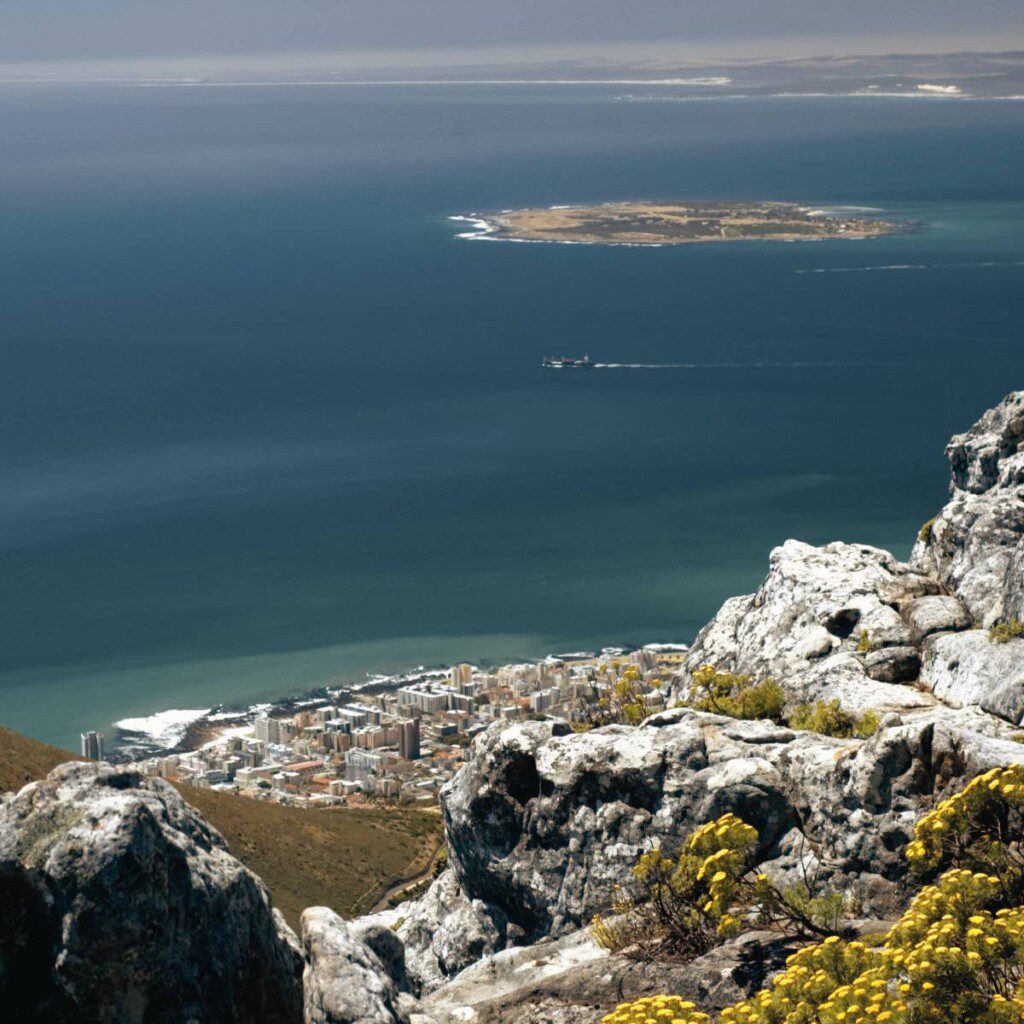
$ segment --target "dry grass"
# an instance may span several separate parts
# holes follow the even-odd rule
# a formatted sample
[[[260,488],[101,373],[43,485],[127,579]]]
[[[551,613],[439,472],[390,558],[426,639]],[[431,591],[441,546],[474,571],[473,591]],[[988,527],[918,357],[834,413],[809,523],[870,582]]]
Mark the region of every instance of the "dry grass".
[[[29,738],[0,726],[0,791],[16,791],[26,784],[42,777],[59,764],[72,760],[82,760],[78,756],[70,752]]]
[[[266,882],[283,914],[295,928],[302,910],[311,905],[328,905],[347,918],[369,911],[390,886],[427,870],[440,841],[440,816],[422,808],[310,810],[284,807],[231,794],[180,787],[181,794],[221,832],[233,853]]]
[[[306,906],[328,905],[347,918],[368,911],[387,890],[426,871],[441,840],[440,816],[430,808],[309,810],[284,807],[230,794],[179,787],[182,796],[222,833],[231,851],[267,884],[279,908],[294,928]],[[48,773],[55,766],[78,756],[0,727],[0,791],[14,790]]]

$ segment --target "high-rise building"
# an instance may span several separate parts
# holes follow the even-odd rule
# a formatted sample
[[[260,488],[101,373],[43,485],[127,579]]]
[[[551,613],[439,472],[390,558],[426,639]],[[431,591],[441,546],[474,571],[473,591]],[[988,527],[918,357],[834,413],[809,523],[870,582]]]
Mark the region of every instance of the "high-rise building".
[[[91,731],[80,734],[81,744],[81,752],[82,756],[93,760],[102,760],[104,739],[103,735],[94,731]]]
[[[282,742],[281,733],[281,720],[262,715],[255,719],[254,726],[255,735],[256,739],[264,743],[273,744],[278,744]]]
[[[461,684],[470,682],[472,677],[472,665],[463,663],[452,666],[450,673],[450,679],[452,684],[457,687]]]
[[[420,758],[420,734],[419,721],[414,718],[400,720],[397,724],[399,733],[398,738],[399,755],[406,760],[414,760]]]
[[[348,780],[361,784],[367,792],[373,792],[376,778],[386,762],[386,758],[383,753],[376,751],[354,748],[345,753],[346,771],[346,776]]]
[[[437,687],[412,685],[399,688],[395,693],[399,708],[407,708],[414,707],[427,714],[435,714],[448,709],[451,691]]]

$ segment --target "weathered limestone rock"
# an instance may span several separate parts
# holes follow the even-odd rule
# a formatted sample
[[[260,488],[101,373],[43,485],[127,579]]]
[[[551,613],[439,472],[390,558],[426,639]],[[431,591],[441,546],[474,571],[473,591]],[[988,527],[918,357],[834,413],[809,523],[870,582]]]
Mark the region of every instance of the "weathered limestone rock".
[[[951,589],[983,627],[1006,617],[1024,618],[1024,551],[1024,450],[1024,392],[1015,392],[984,414],[970,430],[952,438],[946,450],[952,472],[950,501],[915,545],[910,564],[917,570],[933,575]]]
[[[863,659],[864,672],[872,679],[889,683],[907,683],[918,679],[921,667],[921,657],[917,648],[909,646],[883,648],[867,653]]]
[[[264,885],[227,852],[223,839],[162,780],[144,778],[138,771],[91,764],[66,764],[0,802],[0,999],[6,1019],[62,1024],[185,1024],[190,1021],[284,1024],[301,1020],[301,960],[295,937],[273,909]]]
[[[916,680],[920,664],[914,625],[904,621],[900,610],[918,608],[918,617],[929,624],[955,620],[954,611],[934,595],[938,584],[896,560],[891,554],[868,546],[836,543],[815,547],[791,540],[771,553],[768,575],[756,595],[730,600],[700,633],[688,654],[676,696],[687,695],[687,675],[705,664],[761,678],[771,677],[782,683],[792,703],[838,699],[849,711],[901,711],[932,708],[936,703],[928,695],[898,684]],[[920,604],[938,599],[939,605]]]
[[[513,948],[489,957],[465,971],[422,1003],[423,1021],[445,1024],[592,1024],[620,1002],[667,992],[679,994],[709,1008],[719,1008],[744,998],[760,987],[771,974],[780,969],[793,947],[775,933],[751,932],[689,963],[636,963],[596,947],[585,928],[556,941],[545,940],[533,946]]]
[[[393,930],[405,945],[405,964],[410,990],[428,994],[450,977],[487,955],[504,948],[510,938],[508,920],[500,907],[466,895],[452,870],[446,870],[432,884],[423,896],[393,909],[360,919],[358,926],[372,925]],[[512,928],[512,939],[521,936],[522,929]]]
[[[391,973],[403,969],[400,940],[387,941],[382,931],[363,935],[332,911],[323,907],[308,908],[302,915],[302,943],[307,962],[303,979],[305,1024],[407,1024],[408,1018],[400,1003],[400,991]],[[368,943],[367,939],[382,948],[387,965]]]
[[[971,628],[973,618],[960,601],[950,595],[929,595],[911,601],[906,611],[906,620],[918,638],[922,639],[939,632],[959,631]]]
[[[977,704],[984,710],[1018,726],[1024,717],[1024,640],[1017,639],[1001,644],[992,642],[986,630],[972,630],[963,633],[938,635],[929,639],[924,646],[924,665],[922,671],[922,683],[945,702],[955,707]]]
[[[1024,749],[1005,738],[1010,730],[976,709],[957,712],[941,707],[938,714],[903,722],[899,718],[869,741],[839,740],[783,728],[764,721],[738,721],[679,708],[653,717],[638,729],[614,726],[574,735],[555,723],[527,723],[491,730],[476,742],[473,759],[441,793],[453,875],[464,900],[481,901],[474,913],[501,916],[528,941],[570,933],[608,907],[615,884],[625,880],[639,853],[655,844],[671,847],[697,826],[731,810],[755,826],[761,835],[760,855],[767,870],[785,879],[814,851],[824,876],[840,887],[857,888],[873,912],[887,914],[901,898],[905,867],[901,852],[919,813],[941,792],[988,767],[1024,758]],[[453,915],[438,916],[436,895],[425,912],[413,906],[400,929],[406,939],[410,968],[426,947],[437,961],[438,932],[463,930]],[[458,903],[458,897],[448,890],[446,904]]]

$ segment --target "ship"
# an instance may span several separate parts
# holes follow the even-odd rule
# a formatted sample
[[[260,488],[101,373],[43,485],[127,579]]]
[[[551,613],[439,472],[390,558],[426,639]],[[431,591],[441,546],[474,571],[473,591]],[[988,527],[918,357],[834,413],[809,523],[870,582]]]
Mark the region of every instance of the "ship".
[[[594,365],[588,352],[582,357],[563,356],[559,357],[546,356],[542,358],[542,367],[549,368],[589,368]]]

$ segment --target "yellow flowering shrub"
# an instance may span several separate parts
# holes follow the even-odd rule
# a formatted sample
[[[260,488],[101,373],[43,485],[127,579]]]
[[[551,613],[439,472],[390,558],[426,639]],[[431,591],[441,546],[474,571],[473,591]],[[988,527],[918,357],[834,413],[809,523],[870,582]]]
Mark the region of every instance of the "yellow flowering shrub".
[[[1020,815],[1024,802],[1024,765],[1015,765],[986,772],[920,820],[906,854],[920,872],[944,870],[935,882],[924,887],[878,945],[831,936],[790,956],[785,970],[757,994],[721,1011],[716,1024],[1021,1024],[1024,1020],[1024,908],[1019,888],[1022,865]],[[650,1000],[624,1004],[603,1019],[603,1024],[669,1024],[671,1017],[649,1012]],[[708,1020],[679,1013],[684,1024]]]
[[[906,855],[913,869],[920,874],[927,875],[950,866],[964,867],[999,877],[1004,907],[1024,902],[1024,765],[1016,764],[991,770],[973,779],[961,792],[946,800],[919,820],[915,827],[915,838],[906,848]]]
[[[615,950],[639,947],[642,957],[651,954],[655,946],[662,955],[697,956],[738,931],[741,923],[731,912],[738,898],[741,879],[749,872],[758,837],[757,831],[730,813],[695,830],[675,859],[656,848],[642,855],[633,868],[634,897],[620,890],[612,909],[620,917],[609,921],[598,915],[591,924],[591,936],[602,946]]]
[[[596,700],[588,700],[579,706],[573,722],[574,730],[580,732],[611,724],[639,725],[648,714],[649,710],[644,699],[646,687],[636,666],[628,665],[623,670],[620,662],[613,662],[612,667],[618,675],[610,689]]]
[[[769,678],[756,684],[747,676],[717,670],[713,665],[707,664],[690,675],[691,695],[683,704],[696,710],[709,712],[739,719],[769,719],[782,724],[785,701],[785,692],[779,684]]]
[[[602,1020],[602,1024],[710,1024],[710,1016],[696,1010],[695,1003],[672,996],[657,996],[645,998],[620,1006],[612,1013],[605,1016]]]
[[[591,923],[591,936],[602,947],[640,959],[693,957],[704,953],[752,923],[780,926],[796,932],[822,936],[840,929],[845,904],[841,894],[817,894],[802,886],[779,890],[766,875],[757,872],[755,855],[759,836],[757,830],[730,813],[698,828],[686,841],[675,859],[658,848],[642,855],[632,870],[632,893],[617,888],[610,918],[598,914]]]

